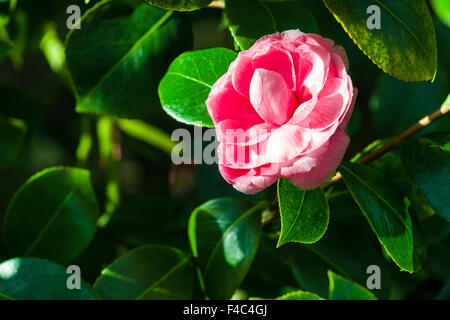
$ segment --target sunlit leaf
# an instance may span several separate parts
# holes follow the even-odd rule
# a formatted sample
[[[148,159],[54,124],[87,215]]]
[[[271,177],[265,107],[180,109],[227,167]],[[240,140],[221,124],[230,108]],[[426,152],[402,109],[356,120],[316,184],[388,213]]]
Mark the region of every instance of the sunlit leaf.
[[[323,0],[327,7],[349,35],[366,55],[384,71],[401,80],[408,81],[420,81],[433,79],[437,70],[437,53],[436,36],[432,19],[425,0],[404,1],[400,3],[384,0]],[[373,5],[379,7],[380,29],[368,28],[367,23],[371,15],[375,14],[372,10],[368,13],[368,8]]]
[[[324,193],[321,188],[305,191],[298,188],[293,185],[285,178],[281,178],[278,182],[278,195],[281,219],[281,232],[278,244],[280,246],[287,242],[292,241],[303,243],[313,243],[319,240],[324,234],[327,228],[329,219],[329,213],[328,204]]]
[[[377,300],[373,293],[358,284],[344,278],[330,271],[328,273],[330,285],[329,286],[329,299],[332,300]]]
[[[68,282],[72,283],[69,278],[71,274],[67,272],[65,268],[55,263],[46,260],[35,258],[15,258],[4,262],[0,264],[0,300],[97,300],[98,296],[94,292],[88,283],[83,280],[80,281],[80,289],[74,289],[70,290],[68,287]]]
[[[205,102],[214,83],[227,71],[230,64],[237,56],[235,52],[224,48],[212,48],[183,53],[173,61],[159,86],[159,96],[164,110],[172,117],[181,122],[198,126],[214,127],[212,120],[208,113]]]
[[[196,10],[205,7],[210,3],[211,3],[211,0],[147,0],[149,3],[155,6],[165,9],[169,10],[188,11]]]

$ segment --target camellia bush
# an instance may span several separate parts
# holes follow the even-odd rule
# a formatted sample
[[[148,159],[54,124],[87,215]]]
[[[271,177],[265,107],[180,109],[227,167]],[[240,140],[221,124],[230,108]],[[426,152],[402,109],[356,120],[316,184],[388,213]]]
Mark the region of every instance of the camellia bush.
[[[220,1],[200,0],[0,0],[0,299],[278,299],[283,300],[450,299],[450,130],[450,8],[448,0],[232,0]]]

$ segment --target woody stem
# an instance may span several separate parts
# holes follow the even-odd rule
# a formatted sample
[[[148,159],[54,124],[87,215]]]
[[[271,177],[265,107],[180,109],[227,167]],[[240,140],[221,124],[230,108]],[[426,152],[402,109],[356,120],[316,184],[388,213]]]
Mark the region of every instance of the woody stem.
[[[361,164],[365,164],[370,162],[380,157],[390,151],[394,148],[401,142],[417,133],[421,130],[429,125],[446,114],[450,111],[450,103],[446,103],[432,113],[426,116],[413,125],[396,137],[381,147],[359,159],[355,162]],[[333,177],[327,184],[323,185],[323,189],[326,189],[337,182],[342,179],[341,173],[337,172]]]

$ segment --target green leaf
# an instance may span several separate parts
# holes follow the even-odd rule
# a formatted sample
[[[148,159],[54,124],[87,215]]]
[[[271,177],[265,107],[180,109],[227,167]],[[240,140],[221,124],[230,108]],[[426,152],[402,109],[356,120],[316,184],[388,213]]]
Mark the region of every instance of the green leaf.
[[[89,171],[81,169],[66,167],[54,167],[42,171],[32,176],[16,193],[10,203],[4,219],[4,232],[6,243],[14,255],[21,256],[34,256],[49,259],[65,264],[76,258],[89,244],[95,233],[97,220],[99,213],[99,207],[91,184]]]
[[[428,139],[424,138],[405,142],[401,147],[401,158],[408,176],[417,187],[421,190],[425,197],[437,214],[450,221],[450,152],[438,146],[430,144]]]
[[[27,131],[27,125],[21,120],[13,118],[6,118],[0,115],[0,170],[1,170],[8,166],[15,159],[19,152],[21,148],[25,135]]]
[[[73,87],[77,102],[76,111],[83,113],[108,114],[128,118],[144,117],[154,111],[158,103],[157,86],[169,64],[178,54],[192,47],[192,32],[190,24],[184,17],[143,3],[135,7],[125,0],[116,1],[102,1],[86,12],[81,20],[81,30],[74,29],[68,34],[66,44],[66,52],[67,64],[73,81]]]
[[[404,1],[400,3],[383,0],[323,0],[327,7],[362,51],[379,67],[385,72],[401,80],[408,81],[421,81],[434,79],[437,69],[437,53],[436,36],[432,19],[425,0]],[[366,24],[373,13],[366,13],[369,6],[375,5],[380,8],[381,29],[369,29]]]
[[[95,282],[94,287],[102,298],[112,300],[129,300],[133,299],[140,300],[164,300],[191,299],[193,291],[195,271],[192,265],[191,258],[181,251],[170,247],[155,245],[146,245],[137,248],[127,253],[119,258],[103,270],[101,274]]]
[[[165,111],[177,121],[198,126],[214,127],[212,120],[207,110],[205,102],[214,83],[227,71],[230,64],[237,56],[236,52],[223,48],[212,48],[183,53],[173,61],[159,86],[159,95],[161,103]]]
[[[69,290],[67,284],[71,274],[66,272],[66,269],[55,263],[46,260],[35,258],[15,258],[4,262],[0,264],[0,300],[98,300],[97,296],[87,282],[81,279],[81,289]]]
[[[207,6],[213,1],[211,0],[147,0],[149,3],[155,6],[165,9],[169,10],[186,11],[190,11],[199,9]]]
[[[450,27],[450,2],[443,0],[445,1],[439,0],[431,0],[431,4],[437,16],[449,27]]]
[[[313,243],[319,240],[324,234],[328,226],[329,218],[329,212],[328,203],[323,190],[319,188],[307,191],[299,189],[293,185],[285,177],[278,180],[278,195],[281,219],[281,232],[277,246],[280,246],[288,242]]]
[[[227,0],[225,10],[229,28],[236,42],[242,50],[247,50],[262,36],[293,29],[299,29],[303,32],[308,33],[319,33],[317,24],[313,16],[304,8],[300,4],[290,1],[250,0],[243,1],[241,0]]]
[[[376,234],[380,242],[397,265],[403,270],[410,272],[415,272],[420,269],[423,260],[425,255],[425,249],[422,244],[411,216],[401,196],[396,189],[388,180],[384,175],[369,167],[349,162],[341,163],[340,171],[346,184],[354,199],[367,219],[370,225]]]
[[[276,300],[326,300],[321,297],[313,293],[300,290],[294,292],[288,293],[275,299]]]
[[[372,114],[371,119],[376,133],[379,138],[393,136],[399,134],[414,124],[420,119],[435,111],[440,106],[448,94],[447,83],[447,78],[441,68],[433,83],[406,83],[384,74],[380,74],[369,101],[370,110]],[[444,117],[432,123],[420,132],[423,133],[440,130],[446,130],[450,125],[450,118]],[[392,117],[394,111],[396,116]]]
[[[373,293],[358,284],[344,278],[336,274],[329,270],[328,275],[330,284],[329,287],[329,299],[332,300],[377,300]]]
[[[259,244],[261,232],[261,211],[265,208],[263,204],[255,205],[251,202],[232,198],[222,198],[209,201],[195,209],[190,217],[188,229],[189,239],[194,257],[196,258],[202,275],[206,295],[212,299],[229,299],[238,288],[244,279],[251,265]]]
[[[286,245],[292,271],[298,283],[302,289],[315,293],[323,297],[328,296],[329,284],[327,272],[331,270],[344,276],[364,286],[368,278],[367,267],[371,265],[378,265],[381,270],[381,289],[374,292],[379,298],[385,299],[389,297],[391,286],[390,270],[380,253],[376,237],[375,237],[358,207],[349,194],[343,194],[330,199],[330,206],[331,220],[327,232],[319,241],[311,245],[290,244]]]

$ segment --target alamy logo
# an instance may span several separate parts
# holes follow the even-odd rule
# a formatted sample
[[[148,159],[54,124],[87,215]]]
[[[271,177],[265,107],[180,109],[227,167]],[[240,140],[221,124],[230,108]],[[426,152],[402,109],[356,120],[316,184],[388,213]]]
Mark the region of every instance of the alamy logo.
[[[376,29],[381,29],[381,11],[379,6],[377,5],[371,5],[367,8],[366,13],[371,15],[367,18],[366,24],[367,28],[371,30]]]
[[[67,8],[66,13],[71,15],[67,18],[66,24],[67,28],[71,30],[74,29],[81,29],[81,20],[80,22],[81,16],[81,10],[79,6],[75,5],[71,5]]]
[[[69,265],[67,269],[66,274],[71,274],[67,279],[66,284],[68,289],[70,290],[77,289],[81,289],[81,271],[79,266],[75,265]]]
[[[370,265],[369,267],[368,265],[366,272],[367,274],[371,274],[368,278],[366,282],[366,284],[367,288],[371,290],[376,289],[381,289],[381,271],[379,266],[377,265]]]

